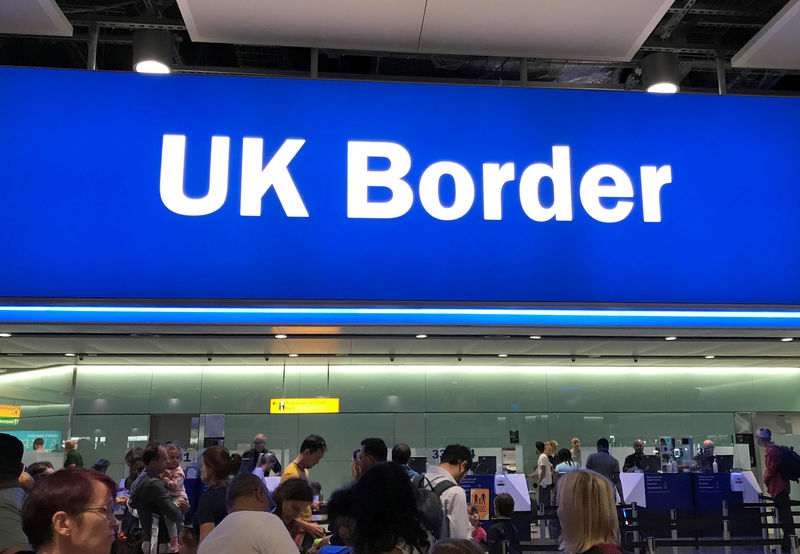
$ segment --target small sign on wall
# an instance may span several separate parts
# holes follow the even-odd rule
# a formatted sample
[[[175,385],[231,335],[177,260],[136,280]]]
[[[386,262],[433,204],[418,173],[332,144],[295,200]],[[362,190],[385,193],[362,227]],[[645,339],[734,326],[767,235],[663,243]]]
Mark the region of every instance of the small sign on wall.
[[[339,398],[274,398],[270,400],[270,413],[275,414],[308,414],[331,413],[339,413]]]
[[[519,442],[519,431],[517,430],[511,430],[509,431],[510,439],[510,443],[513,444],[518,444]]]
[[[479,518],[482,520],[488,520],[490,516],[490,511],[489,504],[491,495],[489,489],[479,488],[475,488],[470,490],[470,495],[471,505],[478,507]]]
[[[17,425],[19,422],[21,410],[20,406],[4,405],[0,405],[0,424],[11,425]]]

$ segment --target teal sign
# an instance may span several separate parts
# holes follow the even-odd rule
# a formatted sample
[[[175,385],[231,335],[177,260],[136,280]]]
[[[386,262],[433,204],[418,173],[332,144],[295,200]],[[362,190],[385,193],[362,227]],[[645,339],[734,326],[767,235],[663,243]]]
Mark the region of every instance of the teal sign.
[[[62,439],[62,433],[59,431],[6,431],[6,433],[16,437],[23,443],[25,450],[33,450],[33,443],[35,439],[40,438],[44,439],[44,449],[50,451],[61,447]]]

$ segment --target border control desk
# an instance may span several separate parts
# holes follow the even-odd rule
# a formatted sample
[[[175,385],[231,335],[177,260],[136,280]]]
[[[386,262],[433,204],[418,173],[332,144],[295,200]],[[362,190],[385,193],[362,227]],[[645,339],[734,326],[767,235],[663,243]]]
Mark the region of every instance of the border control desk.
[[[758,509],[745,509],[743,504],[758,502],[759,487],[751,471],[736,473],[625,473],[620,475],[626,503],[636,502],[640,508],[639,513],[640,530],[643,536],[669,537],[671,529],[669,524],[672,509],[676,511],[678,536],[722,536],[722,502],[727,501],[732,536],[760,536],[759,513]]]

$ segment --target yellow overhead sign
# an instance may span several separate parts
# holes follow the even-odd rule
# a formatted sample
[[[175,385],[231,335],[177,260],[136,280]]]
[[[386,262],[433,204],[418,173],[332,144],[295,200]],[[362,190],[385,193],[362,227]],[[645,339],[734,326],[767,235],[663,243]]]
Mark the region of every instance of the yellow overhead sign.
[[[20,418],[21,410],[20,406],[4,405],[0,405],[0,418]]]
[[[270,400],[270,413],[275,414],[306,414],[329,413],[339,413],[339,398],[274,398]]]

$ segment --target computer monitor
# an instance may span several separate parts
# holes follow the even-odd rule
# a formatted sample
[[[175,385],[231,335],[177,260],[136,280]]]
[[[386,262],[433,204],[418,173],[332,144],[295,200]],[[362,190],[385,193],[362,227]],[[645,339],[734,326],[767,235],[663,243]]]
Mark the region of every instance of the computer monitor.
[[[423,474],[427,472],[427,458],[423,456],[419,457],[412,456],[409,460],[408,465],[409,467],[418,473]]]
[[[492,475],[496,473],[496,456],[478,456],[478,460],[474,462],[471,469],[473,474],[480,475]]]
[[[718,472],[723,473],[730,473],[733,466],[733,455],[715,455],[715,461],[717,462],[717,466]]]
[[[657,455],[646,455],[642,457],[642,468],[645,473],[658,473],[661,468],[661,457]]]

